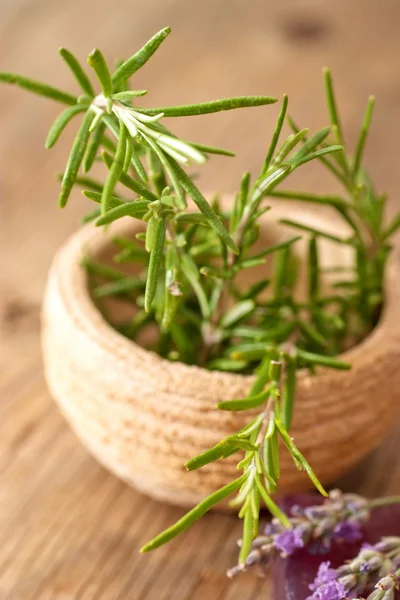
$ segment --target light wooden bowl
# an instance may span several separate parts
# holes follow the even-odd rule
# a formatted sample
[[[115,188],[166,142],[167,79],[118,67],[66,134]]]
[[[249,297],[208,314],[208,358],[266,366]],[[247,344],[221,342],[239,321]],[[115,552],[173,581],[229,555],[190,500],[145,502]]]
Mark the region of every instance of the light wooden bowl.
[[[122,220],[106,233],[90,225],[79,231],[61,248],[53,262],[44,299],[42,333],[45,373],[50,390],[69,423],[90,452],[112,472],[152,497],[178,505],[191,506],[208,494],[237,476],[234,456],[188,474],[182,464],[189,459],[245,425],[251,415],[222,412],[215,408],[219,401],[245,396],[252,381],[251,376],[208,371],[198,367],[168,361],[123,337],[106,322],[90,296],[85,269],[80,264],[84,249],[95,256],[103,255],[115,233],[134,233],[140,228],[134,220]],[[298,372],[298,389],[292,435],[324,484],[332,482],[378,445],[396,417],[400,384],[400,284],[399,269],[393,256],[387,272],[385,305],[379,324],[362,343],[346,352],[341,358],[351,362],[353,368],[347,373],[320,368],[314,377],[304,370]],[[288,233],[275,225],[276,217],[283,214],[330,229],[340,227],[332,218],[292,206],[272,210],[265,227],[276,238]],[[307,475],[296,470],[290,457],[282,448],[282,473],[279,491],[292,492],[310,487]],[[338,247],[328,243],[323,249],[323,259],[328,265],[334,251],[337,264]],[[344,251],[343,262],[349,259]]]

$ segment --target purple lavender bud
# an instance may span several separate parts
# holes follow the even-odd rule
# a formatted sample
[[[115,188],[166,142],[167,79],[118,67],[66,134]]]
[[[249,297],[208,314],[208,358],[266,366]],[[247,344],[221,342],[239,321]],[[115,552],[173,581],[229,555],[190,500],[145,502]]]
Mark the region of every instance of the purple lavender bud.
[[[288,556],[292,554],[295,550],[304,546],[303,533],[298,527],[293,529],[287,530],[275,536],[274,542],[277,549],[281,552],[282,556]]]
[[[337,539],[349,543],[353,543],[360,540],[363,536],[360,524],[356,521],[343,521],[338,523],[334,529],[333,534],[334,539]]]
[[[360,565],[359,570],[359,572],[362,573],[368,573],[371,571],[371,567],[369,563],[370,562],[364,562]]]
[[[346,590],[344,586],[339,582],[335,580],[323,585],[310,596],[306,600],[343,600],[346,596]]]
[[[330,561],[326,561],[321,563],[318,570],[317,575],[313,583],[308,586],[311,591],[316,591],[320,587],[325,584],[337,579],[337,573],[336,569],[330,568]]]

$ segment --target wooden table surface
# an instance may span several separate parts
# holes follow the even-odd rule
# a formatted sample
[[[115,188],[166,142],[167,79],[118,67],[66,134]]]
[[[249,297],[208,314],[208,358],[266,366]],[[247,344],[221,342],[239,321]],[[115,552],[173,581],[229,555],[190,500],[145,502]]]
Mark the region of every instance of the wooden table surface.
[[[138,555],[139,546],[182,514],[181,510],[150,501],[113,477],[94,461],[71,433],[48,394],[42,374],[39,340],[40,301],[47,271],[54,251],[77,225],[78,217],[88,206],[77,192],[62,214],[56,206],[58,184],[52,174],[62,169],[71,132],[48,154],[43,147],[45,133],[60,108],[47,101],[4,86],[0,90],[0,425],[0,600],[187,600],[252,600],[271,597],[268,578],[262,582],[251,573],[231,582],[225,578],[225,569],[234,563],[239,526],[233,517],[211,514],[172,544],[151,555]],[[333,2],[287,0],[278,4],[264,0],[205,0],[201,2],[178,0],[86,0],[2,0],[0,4],[0,70],[17,71],[75,91],[73,80],[56,52],[62,44],[84,58],[94,45],[100,46],[108,58],[128,55],[163,25],[170,24],[174,32],[158,55],[137,76],[137,87],[150,89],[149,102],[158,105],[254,93],[290,96],[291,112],[301,124],[316,128],[326,124],[320,73],[322,65],[330,64],[335,76],[346,135],[351,143],[355,140],[367,94],[376,93],[378,101],[367,159],[379,187],[391,194],[392,210],[398,202],[400,108],[399,0],[337,0]],[[242,170],[259,166],[278,110],[277,106],[174,122],[175,130],[188,138],[236,149],[237,159],[217,158],[204,168],[203,183],[213,189],[233,190]],[[340,484],[371,496],[399,492],[398,425],[380,448]],[[304,167],[297,180],[317,190],[333,191],[333,183],[318,166]]]

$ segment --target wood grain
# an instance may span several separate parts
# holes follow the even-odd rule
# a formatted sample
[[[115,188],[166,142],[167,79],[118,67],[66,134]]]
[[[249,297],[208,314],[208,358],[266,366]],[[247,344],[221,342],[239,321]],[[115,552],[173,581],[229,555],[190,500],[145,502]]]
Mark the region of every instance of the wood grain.
[[[258,580],[250,573],[232,583],[225,578],[225,569],[234,563],[239,525],[233,517],[215,514],[205,518],[186,535],[150,556],[138,555],[138,546],[179,517],[182,511],[148,500],[108,474],[83,450],[58,413],[43,383],[38,340],[39,308],[48,266],[57,247],[76,228],[78,216],[88,207],[77,192],[61,215],[56,206],[58,185],[52,174],[63,169],[71,129],[50,154],[42,148],[46,132],[60,107],[5,86],[0,91],[0,415],[0,599],[5,600],[204,600],[254,600],[271,597],[269,581]],[[274,3],[263,0],[208,0],[189,2],[182,0],[116,0],[111,4],[105,0],[57,2],[50,0],[2,0],[0,7],[0,70],[16,71],[74,90],[74,83],[57,54],[57,46],[64,45],[83,57],[97,44],[109,58],[128,55],[163,25],[170,24],[174,32],[159,55],[137,76],[137,87],[150,89],[149,101],[157,105],[208,99],[243,93],[289,94],[292,114],[301,123],[314,129],[325,124],[320,69],[328,63],[333,70],[341,103],[344,129],[350,142],[355,140],[367,94],[376,93],[378,104],[366,159],[380,188],[391,193],[393,211],[399,204],[397,133],[400,129],[400,59],[398,29],[400,6],[397,0],[338,0],[334,3],[309,0]],[[189,138],[238,150],[235,161],[217,158],[204,168],[203,186],[228,191],[234,190],[243,169],[255,169],[262,162],[265,143],[277,114],[277,106],[209,117],[206,132],[202,118],[174,122],[175,130]],[[400,471],[397,462],[399,425],[377,452],[341,482],[345,488],[376,496],[400,491]],[[318,167],[308,166],[297,177],[297,184],[331,192],[334,185]]]

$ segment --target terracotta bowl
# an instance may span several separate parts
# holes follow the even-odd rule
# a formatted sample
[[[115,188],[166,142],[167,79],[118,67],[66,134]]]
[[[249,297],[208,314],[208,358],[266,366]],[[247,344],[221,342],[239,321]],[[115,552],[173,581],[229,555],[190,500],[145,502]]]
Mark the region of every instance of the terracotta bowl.
[[[216,410],[219,401],[245,396],[253,377],[213,371],[169,361],[123,337],[107,323],[91,298],[85,269],[81,265],[82,253],[89,251],[93,257],[105,256],[110,249],[110,238],[116,233],[133,234],[139,230],[138,221],[124,220],[106,232],[89,224],[79,231],[60,249],[53,262],[44,299],[42,335],[45,371],[50,391],[75,432],[92,454],[113,473],[152,497],[178,505],[192,506],[209,493],[237,476],[235,456],[191,473],[185,472],[184,462],[245,425],[251,417],[248,413],[232,414]],[[341,358],[351,362],[352,370],[343,372],[321,368],[314,376],[304,370],[298,371],[298,389],[292,435],[324,484],[329,485],[379,444],[396,416],[400,383],[400,284],[399,269],[393,257],[387,272],[385,305],[379,324],[363,342],[345,353]],[[341,230],[330,215],[320,215],[295,206],[279,205],[278,211],[274,208],[265,224],[265,232],[273,241],[287,235],[287,230],[276,225],[276,217],[283,214],[332,230]],[[310,487],[307,475],[296,470],[289,455],[282,448],[282,470],[280,492],[298,491]],[[323,260],[326,265],[349,260],[349,255],[328,242],[323,247]]]

